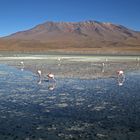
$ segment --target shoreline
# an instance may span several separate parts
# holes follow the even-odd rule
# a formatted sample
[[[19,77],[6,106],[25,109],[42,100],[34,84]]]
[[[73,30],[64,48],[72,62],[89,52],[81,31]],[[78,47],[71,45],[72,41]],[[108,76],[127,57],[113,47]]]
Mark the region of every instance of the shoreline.
[[[80,61],[95,62],[101,61],[99,62],[114,61],[139,61],[140,59],[140,55],[132,56],[127,55],[119,56],[121,55],[116,56],[118,55],[113,56],[109,55],[88,55],[90,56],[86,55],[68,55],[64,54],[66,55],[51,54],[47,55],[46,53],[46,55],[42,54],[43,55],[37,54],[39,55],[35,54],[14,54],[10,56],[4,55],[5,56],[1,55],[0,56],[0,61],[3,60],[12,60],[10,61],[15,60],[48,60],[48,59],[52,60],[56,60],[60,61],[64,60],[71,61],[78,61],[76,62]]]
[[[127,74],[129,72],[136,70],[140,71],[140,61],[139,57],[94,57],[63,57],[63,59],[59,60],[58,61],[58,56],[52,57],[53,56],[49,57],[33,57],[31,60],[31,57],[13,57],[13,59],[10,57],[3,59],[2,60],[0,56],[0,64],[4,64],[23,70],[23,69],[29,71],[34,72],[32,73],[37,74],[37,71],[40,70],[42,71],[42,76],[45,77],[48,73],[52,72],[55,76],[57,78],[70,78],[89,79],[106,78],[113,77],[117,77],[117,71],[121,69],[122,70]],[[24,67],[23,67],[20,62],[23,61],[24,63]]]

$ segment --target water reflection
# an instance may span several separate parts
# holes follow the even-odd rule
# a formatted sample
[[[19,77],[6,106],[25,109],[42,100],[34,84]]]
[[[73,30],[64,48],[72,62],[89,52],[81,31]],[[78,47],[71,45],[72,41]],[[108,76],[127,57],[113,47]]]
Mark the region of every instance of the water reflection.
[[[37,82],[39,86],[40,85],[42,84],[42,79],[40,77]]]
[[[56,87],[56,83],[52,82],[54,83],[49,83],[48,88],[50,91],[54,90]]]
[[[51,91],[55,89],[56,87],[56,81],[51,81],[47,79],[38,78],[37,83],[39,85],[46,84],[47,85],[49,90]]]
[[[5,65],[0,65],[0,123],[1,121],[0,130],[0,138],[4,140],[5,139],[37,139],[35,140],[44,139],[42,140],[51,139],[63,140],[80,139],[89,140],[98,139],[96,140],[105,139],[125,139],[129,135],[133,140],[140,136],[139,130],[140,124],[139,108],[140,106],[140,97],[139,93],[140,89],[139,82],[140,84],[140,72],[138,71],[130,73],[127,73],[127,82],[124,77],[120,74],[117,81],[123,84],[125,80],[125,85],[120,87],[116,83],[116,77],[106,78],[85,79],[73,78],[65,78],[57,77],[57,82],[48,81],[41,79],[33,73],[29,71],[25,70],[22,72],[18,69]],[[41,82],[38,86],[37,81]]]
[[[125,80],[125,75],[123,73],[122,75],[118,75],[118,80],[117,78],[118,82],[118,85],[121,86],[124,84]]]

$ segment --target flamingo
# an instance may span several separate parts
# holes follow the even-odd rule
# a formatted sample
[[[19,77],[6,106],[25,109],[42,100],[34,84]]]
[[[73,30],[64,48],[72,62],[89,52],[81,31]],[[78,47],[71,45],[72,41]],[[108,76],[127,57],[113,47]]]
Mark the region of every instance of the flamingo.
[[[38,70],[37,73],[39,76],[40,78],[42,73],[41,70]]]
[[[108,62],[108,58],[106,58],[105,61]]]
[[[21,60],[20,64],[24,65],[24,62],[22,61]]]
[[[104,74],[104,69],[105,63],[102,63],[102,71]]]
[[[58,61],[61,61],[61,58],[57,58]]]
[[[119,70],[118,72],[117,70],[118,76],[120,75],[123,75],[124,73],[124,71],[123,70]]]
[[[54,73],[53,75],[50,71],[49,75],[48,73],[47,76],[49,79],[53,79],[55,82]]]
[[[21,69],[22,72],[24,69],[24,62],[22,61],[20,63],[22,68]]]
[[[58,57],[57,59],[58,61],[58,66],[62,65],[61,64],[61,58]]]
[[[118,76],[118,85],[121,86],[122,86],[125,80],[124,70],[123,72],[123,70],[119,70],[118,72],[117,70]]]
[[[139,63],[140,58],[138,56],[137,60]]]
[[[40,86],[42,82],[41,73],[42,73],[41,70],[37,70],[37,73],[39,77],[37,84],[38,83]]]

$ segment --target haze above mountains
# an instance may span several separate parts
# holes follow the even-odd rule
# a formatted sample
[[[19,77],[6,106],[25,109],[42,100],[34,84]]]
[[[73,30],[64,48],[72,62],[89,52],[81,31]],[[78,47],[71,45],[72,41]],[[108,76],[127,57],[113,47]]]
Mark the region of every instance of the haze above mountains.
[[[38,51],[42,52],[46,51],[63,52],[73,52],[82,53],[105,54],[140,54],[140,32],[129,29],[121,25],[117,25],[110,23],[104,23],[96,21],[71,22],[53,22],[49,21],[42,24],[40,24],[29,30],[23,31],[18,32],[2,38],[0,38],[0,50],[3,51],[15,51],[34,52]]]

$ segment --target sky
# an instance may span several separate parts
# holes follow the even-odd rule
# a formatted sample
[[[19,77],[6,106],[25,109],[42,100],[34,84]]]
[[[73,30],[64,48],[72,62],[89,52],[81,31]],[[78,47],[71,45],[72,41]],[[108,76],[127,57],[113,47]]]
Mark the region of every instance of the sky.
[[[123,25],[131,29],[135,30],[140,31],[140,0],[0,0],[0,37],[4,36],[20,31],[29,29],[37,25],[38,24],[43,23],[47,21],[54,21],[58,22],[60,21],[69,22],[73,22],[89,20],[94,20],[102,22],[111,22],[111,23]]]

